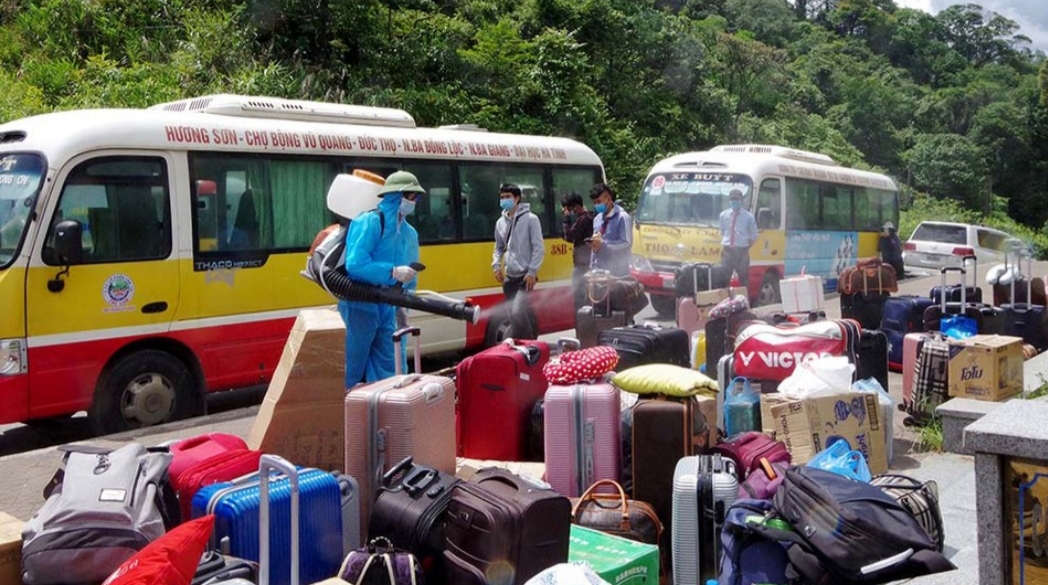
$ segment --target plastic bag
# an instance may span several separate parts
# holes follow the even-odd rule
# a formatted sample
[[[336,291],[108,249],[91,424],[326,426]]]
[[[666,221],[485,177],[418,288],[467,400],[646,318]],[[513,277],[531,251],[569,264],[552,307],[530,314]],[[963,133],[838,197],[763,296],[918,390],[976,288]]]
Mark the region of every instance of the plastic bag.
[[[817,468],[859,481],[869,482],[872,476],[865,459],[861,452],[851,449],[846,440],[837,440],[825,449],[816,454],[807,464],[807,466]]]
[[[951,315],[949,316],[943,316],[940,320],[940,331],[948,337],[955,339],[967,339],[977,334],[977,324],[975,320],[964,315]]]
[[[784,396],[791,399],[800,400],[811,397],[844,393],[850,390],[855,370],[855,365],[849,362],[848,358],[843,356],[834,356],[818,358],[800,363],[795,367],[794,372],[780,383],[778,390]]]
[[[883,415],[882,421],[885,421],[886,433],[885,431],[887,461],[890,467],[893,460],[893,446],[894,440],[892,423],[895,410],[895,400],[881,385],[877,379],[871,378],[856,381],[852,386],[852,390],[857,392],[874,393],[878,395],[878,402],[881,407]]]
[[[724,421],[726,437],[731,437],[743,432],[761,431],[760,395],[752,387],[749,380],[743,377],[737,377],[729,383],[728,393],[724,401]]]

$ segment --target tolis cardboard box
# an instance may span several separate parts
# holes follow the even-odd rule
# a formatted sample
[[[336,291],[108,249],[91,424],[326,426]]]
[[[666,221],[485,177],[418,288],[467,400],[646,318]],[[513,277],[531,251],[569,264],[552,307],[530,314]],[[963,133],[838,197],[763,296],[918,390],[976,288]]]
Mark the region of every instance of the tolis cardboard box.
[[[950,396],[989,401],[999,401],[1022,392],[1024,384],[1024,356],[1021,338],[997,335],[976,335],[962,340],[950,340],[950,359],[948,369],[948,391]]]

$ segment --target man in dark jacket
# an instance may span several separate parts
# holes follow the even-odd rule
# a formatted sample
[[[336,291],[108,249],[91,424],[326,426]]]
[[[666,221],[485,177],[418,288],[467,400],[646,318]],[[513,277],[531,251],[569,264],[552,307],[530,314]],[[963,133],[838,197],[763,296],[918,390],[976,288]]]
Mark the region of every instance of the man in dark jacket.
[[[904,265],[902,255],[902,244],[896,232],[895,226],[890,221],[885,223],[879,238],[878,249],[882,261],[891,265],[894,269],[896,273],[896,277],[901,280],[904,276]]]
[[[593,235],[593,223],[594,213],[584,207],[582,196],[574,191],[562,196],[561,202],[564,221],[563,230],[563,239],[573,245],[573,262],[572,287],[575,306],[576,311],[586,304],[586,286],[583,276],[588,271],[591,258],[591,251],[586,240]]]

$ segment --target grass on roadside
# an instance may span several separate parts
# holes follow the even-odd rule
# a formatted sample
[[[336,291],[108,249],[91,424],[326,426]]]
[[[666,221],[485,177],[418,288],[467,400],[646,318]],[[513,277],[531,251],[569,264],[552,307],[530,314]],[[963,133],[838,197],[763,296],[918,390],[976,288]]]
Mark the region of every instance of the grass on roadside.
[[[941,453],[943,450],[943,429],[941,420],[938,416],[934,416],[927,424],[917,428],[917,435],[916,442],[921,450],[930,452]]]

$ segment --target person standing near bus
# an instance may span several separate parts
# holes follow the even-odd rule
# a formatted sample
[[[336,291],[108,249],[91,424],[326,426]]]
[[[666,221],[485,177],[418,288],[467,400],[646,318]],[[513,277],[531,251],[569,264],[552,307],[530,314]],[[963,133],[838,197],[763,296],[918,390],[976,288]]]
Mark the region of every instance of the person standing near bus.
[[[594,218],[593,233],[589,240],[591,253],[590,268],[608,270],[613,276],[629,276],[632,241],[631,217],[615,202],[614,190],[605,183],[598,183],[591,189],[590,198],[593,202],[596,214]]]
[[[721,239],[721,265],[736,273],[740,282],[744,287],[748,282],[750,258],[750,249],[757,239],[758,235],[756,221],[752,213],[743,208],[743,192],[738,189],[732,189],[729,194],[729,209],[722,211],[719,217],[719,228]]]
[[[416,229],[405,220],[414,210],[417,199],[426,193],[415,176],[407,171],[397,171],[388,176],[377,196],[381,198],[376,211],[361,214],[350,223],[346,238],[346,269],[350,280],[378,286],[391,286],[400,285],[410,289],[415,287],[417,271],[409,265],[419,260],[419,244]],[[394,376],[396,371],[392,336],[397,326],[396,308],[387,304],[358,301],[339,300],[339,311],[346,325],[346,363],[345,382],[348,390],[363,380],[370,383]],[[406,372],[406,356],[402,355],[400,368]]]
[[[492,265],[495,279],[502,284],[505,301],[512,302],[520,292],[527,293],[534,289],[537,282],[537,273],[543,262],[545,251],[541,223],[537,215],[530,212],[530,204],[521,202],[522,192],[518,185],[506,183],[499,188],[500,205],[502,213],[495,226],[495,242]],[[537,328],[537,320],[526,300],[521,299],[533,334],[529,336],[517,332],[517,337],[533,338]],[[515,307],[521,305],[509,305]]]
[[[594,213],[584,208],[582,196],[575,192],[570,192],[563,197],[561,202],[564,220],[563,239],[573,245],[573,259],[572,290],[576,311],[584,305],[586,301],[584,274],[588,271],[591,258],[591,251],[587,244],[587,239],[591,237],[593,233]]]
[[[902,254],[902,244],[896,232],[894,225],[890,220],[883,225],[882,231],[879,236],[878,249],[882,261],[892,266],[896,273],[896,277],[901,280],[904,276],[904,266]]]

